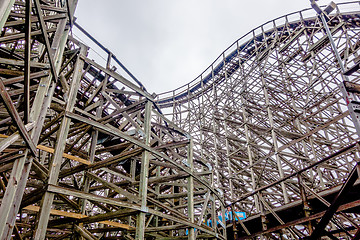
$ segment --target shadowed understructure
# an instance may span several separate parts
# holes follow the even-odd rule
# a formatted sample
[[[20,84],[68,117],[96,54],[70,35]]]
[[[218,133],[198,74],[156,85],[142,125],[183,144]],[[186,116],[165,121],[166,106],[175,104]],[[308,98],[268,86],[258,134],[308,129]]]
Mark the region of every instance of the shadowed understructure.
[[[75,22],[74,13],[78,0],[2,0],[0,4],[0,224],[0,239],[281,239],[360,239],[359,133],[360,95],[359,71],[360,65],[360,5],[359,1],[321,7],[312,2],[312,8],[277,18],[251,31],[228,48],[196,79],[180,88],[160,94],[149,94],[146,89],[112,53]],[[72,27],[77,28],[97,50],[90,48],[72,33]]]

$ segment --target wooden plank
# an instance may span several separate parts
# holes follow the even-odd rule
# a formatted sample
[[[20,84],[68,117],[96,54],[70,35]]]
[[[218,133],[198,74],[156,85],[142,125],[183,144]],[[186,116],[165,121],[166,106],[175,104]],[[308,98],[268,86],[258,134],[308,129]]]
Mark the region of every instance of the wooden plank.
[[[78,157],[65,153],[63,153],[63,157],[86,165],[90,165],[91,163],[91,162],[82,158]],[[43,145],[38,145],[37,148],[38,149],[45,151],[49,153],[51,153],[53,154],[55,150],[53,149],[55,148],[51,148]]]
[[[66,16],[65,14],[54,14],[56,15],[52,15],[44,16],[44,21],[50,21],[54,22],[54,20],[59,20],[67,17]],[[11,27],[20,25],[24,25],[25,24],[25,20],[12,20],[14,21],[9,21],[3,26],[6,27]],[[31,22],[34,22],[32,23],[38,22],[38,18],[34,16],[31,17]]]
[[[104,203],[117,206],[122,207],[128,208],[136,210],[141,210],[141,209],[140,205],[136,204],[131,204],[127,202],[121,201],[117,199],[113,198],[109,198],[92,194],[72,189],[62,187],[50,184],[48,186],[48,191],[54,193],[58,193],[72,196],[83,199],[92,200],[97,202]]]
[[[126,208],[122,209],[114,211],[109,211],[105,213],[97,214],[93,216],[89,216],[85,218],[80,218],[82,219],[77,220],[77,222],[85,224],[93,223],[98,222],[103,222],[107,221],[111,219],[115,219],[124,218],[124,217],[136,215],[138,212],[137,210],[129,209]],[[135,227],[128,226],[128,229],[135,229]],[[112,224],[113,226],[112,221],[108,221],[111,222],[111,226]]]
[[[84,214],[75,213],[61,210],[51,209],[50,213],[51,215],[67,217],[77,219],[79,219],[87,218],[90,217]],[[105,221],[99,221],[99,223],[102,223],[110,226],[117,227],[128,230],[134,230],[135,228],[126,224],[124,224],[112,221],[107,220]],[[25,207],[22,209],[34,212],[38,212],[40,211],[40,207],[39,206],[29,205]]]
[[[25,33],[20,33],[16,34],[6,35],[2,37],[0,37],[0,43],[3,43],[15,41],[21,39],[25,37]],[[41,30],[36,30],[38,31],[32,31],[31,34],[32,38],[34,36],[42,35]],[[56,31],[56,28],[51,28],[47,30],[47,33],[52,33]]]
[[[25,62],[21,60],[16,60],[10,59],[0,58],[0,64],[3,64],[17,66],[23,67],[25,66]],[[30,61],[30,67],[36,68],[49,69],[49,64],[45,63],[36,62],[32,61]]]
[[[90,165],[91,163],[91,162],[82,158],[78,157],[65,153],[63,153],[63,157],[86,165]],[[52,148],[42,145],[38,144],[36,148],[40,150],[42,150],[49,153],[54,153],[54,148]],[[8,138],[11,137],[3,134],[0,134],[0,138]]]

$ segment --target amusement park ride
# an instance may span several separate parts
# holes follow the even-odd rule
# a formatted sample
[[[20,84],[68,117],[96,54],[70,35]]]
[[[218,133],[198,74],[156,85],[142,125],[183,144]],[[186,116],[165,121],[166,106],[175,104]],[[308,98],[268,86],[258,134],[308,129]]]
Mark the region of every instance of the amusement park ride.
[[[145,86],[134,77],[110,50],[106,48],[77,23],[74,17],[77,0],[0,0],[0,239],[272,239],[360,239],[360,152],[360,1],[320,6],[313,0],[310,8],[274,19],[254,29],[231,45],[196,79],[177,89],[159,94],[149,94]],[[93,50],[72,34],[72,28],[78,28],[106,57],[105,61],[92,60]]]

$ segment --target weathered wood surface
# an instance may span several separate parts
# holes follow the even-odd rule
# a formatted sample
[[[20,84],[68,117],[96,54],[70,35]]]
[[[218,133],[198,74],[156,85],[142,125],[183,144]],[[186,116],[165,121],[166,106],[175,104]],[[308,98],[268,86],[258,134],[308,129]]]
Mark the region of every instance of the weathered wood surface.
[[[10,239],[14,230],[16,239],[43,239],[50,237],[67,239],[71,236],[81,239],[98,239],[102,236],[131,239],[140,239],[157,236],[165,238],[180,235],[187,239],[186,230],[195,228],[213,238],[218,234],[216,228],[207,227],[196,215],[196,209],[205,207],[202,194],[211,192],[213,202],[219,204],[222,200],[212,184],[212,171],[196,162],[193,166],[189,158],[190,135],[164,116],[154,102],[154,96],[148,93],[143,85],[133,78],[112,53],[103,47],[107,60],[103,65],[91,59],[92,50],[69,35],[77,0],[59,1],[26,1],[5,2],[11,10],[4,24],[0,38],[0,172],[1,200],[0,239]]]

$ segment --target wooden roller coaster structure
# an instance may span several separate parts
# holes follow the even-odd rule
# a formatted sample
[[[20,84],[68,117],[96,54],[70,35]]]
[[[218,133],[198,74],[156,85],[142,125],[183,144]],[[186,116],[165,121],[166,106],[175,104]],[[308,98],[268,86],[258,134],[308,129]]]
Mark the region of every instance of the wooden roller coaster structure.
[[[246,34],[227,49],[195,80],[175,90],[159,94],[149,94],[145,88],[112,53],[75,22],[74,14],[78,0],[2,0],[0,7],[0,239],[272,239],[360,239],[359,149],[360,115],[360,1],[321,7],[312,2],[312,8],[290,14],[270,21]],[[96,46],[103,59],[97,57],[89,46],[73,34],[72,27],[84,35],[89,43]],[[246,218],[235,217],[241,211]]]

